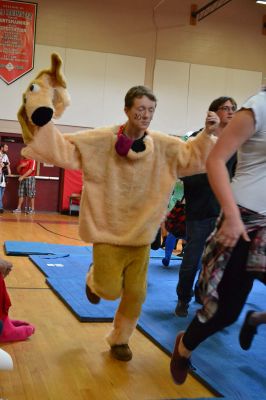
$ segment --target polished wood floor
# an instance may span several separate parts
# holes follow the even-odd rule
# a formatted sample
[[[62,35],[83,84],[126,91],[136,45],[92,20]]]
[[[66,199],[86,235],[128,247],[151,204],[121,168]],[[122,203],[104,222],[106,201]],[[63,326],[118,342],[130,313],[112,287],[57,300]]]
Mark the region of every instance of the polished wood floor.
[[[215,397],[193,377],[189,377],[184,385],[178,387],[172,382],[169,372],[169,357],[137,330],[132,338],[131,345],[134,356],[131,362],[125,363],[114,360],[110,357],[104,338],[110,328],[110,323],[83,323],[78,321],[46,284],[44,276],[27,257],[13,257],[4,255],[4,246],[0,245],[0,255],[13,263],[13,270],[5,280],[12,303],[10,317],[29,321],[36,326],[36,333],[27,341],[1,344],[1,348],[10,353],[14,362],[14,371],[0,371],[0,400],[9,400],[151,400],[208,397]],[[73,245],[85,245],[79,239],[77,225],[77,217],[55,214],[16,215],[6,212],[0,215],[0,231],[2,244],[7,240],[21,240]]]

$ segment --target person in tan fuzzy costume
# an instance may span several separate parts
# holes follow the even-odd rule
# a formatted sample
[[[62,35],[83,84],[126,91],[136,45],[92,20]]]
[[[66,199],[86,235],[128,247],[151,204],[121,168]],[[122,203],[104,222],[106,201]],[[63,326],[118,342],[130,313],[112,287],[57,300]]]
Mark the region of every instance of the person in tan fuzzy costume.
[[[137,323],[146,294],[146,278],[150,247],[160,224],[164,220],[170,195],[178,177],[199,173],[205,171],[205,160],[215,141],[214,132],[219,122],[215,113],[209,113],[206,122],[206,128],[196,137],[185,142],[176,137],[148,130],[156,107],[156,98],[150,89],[143,86],[135,86],[126,93],[124,110],[127,117],[126,123],[121,126],[104,127],[68,134],[61,134],[51,119],[61,113],[69,102],[66,84],[61,72],[61,61],[59,56],[52,54],[52,69],[42,71],[30,85],[23,97],[23,104],[19,111],[18,116],[22,129],[24,141],[28,146],[22,150],[23,156],[68,169],[82,169],[84,184],[80,206],[79,229],[80,237],[86,242],[93,243],[93,262],[87,275],[86,292],[89,301],[97,305],[102,298],[113,300],[122,297],[115,315],[112,329],[107,338],[113,358],[128,362],[133,356],[128,344]]]

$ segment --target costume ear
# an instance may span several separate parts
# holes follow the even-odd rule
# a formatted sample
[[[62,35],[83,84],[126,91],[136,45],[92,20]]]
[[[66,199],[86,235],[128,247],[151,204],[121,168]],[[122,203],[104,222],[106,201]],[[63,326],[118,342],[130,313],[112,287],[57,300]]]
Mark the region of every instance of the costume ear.
[[[18,120],[21,126],[22,130],[22,134],[23,140],[25,144],[29,143],[33,138],[33,131],[34,127],[30,122],[27,116],[26,109],[25,111],[25,106],[23,103],[20,108],[17,114]]]
[[[53,74],[55,78],[57,83],[57,86],[61,86],[61,87],[66,89],[67,85],[66,86],[66,81],[62,71],[62,60],[57,53],[53,53],[51,57],[51,70],[52,76]]]
[[[61,116],[66,107],[70,104],[70,97],[66,88],[66,82],[62,70],[62,61],[59,55],[54,52],[51,57],[51,68],[40,71],[34,80],[30,84],[23,96],[23,104],[19,110],[18,115],[18,119],[21,125],[24,139],[26,143],[33,139],[34,132],[36,127],[40,127],[48,123],[53,117],[57,118]]]

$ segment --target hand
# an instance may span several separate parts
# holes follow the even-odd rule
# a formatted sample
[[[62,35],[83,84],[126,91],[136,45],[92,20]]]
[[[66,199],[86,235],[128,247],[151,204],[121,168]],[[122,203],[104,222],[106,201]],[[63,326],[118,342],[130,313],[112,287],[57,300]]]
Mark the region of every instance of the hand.
[[[207,132],[209,135],[214,134],[216,130],[219,126],[220,122],[220,120],[218,116],[215,112],[209,111],[208,110],[207,116],[205,122],[205,128]]]
[[[13,266],[10,262],[7,261],[0,258],[0,272],[4,278],[9,274]]]
[[[239,216],[237,216],[232,218],[226,217],[225,218],[219,230],[216,234],[216,238],[218,242],[222,244],[225,247],[234,247],[241,236],[245,241],[250,241],[250,239],[247,232],[244,224]]]
[[[19,183],[20,182],[24,179],[23,176],[20,176],[18,179]]]

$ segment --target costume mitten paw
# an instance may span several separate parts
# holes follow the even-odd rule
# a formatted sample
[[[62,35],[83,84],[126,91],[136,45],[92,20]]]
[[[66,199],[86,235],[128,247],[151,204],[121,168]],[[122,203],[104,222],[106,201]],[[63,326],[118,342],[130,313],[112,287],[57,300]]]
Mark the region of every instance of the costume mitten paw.
[[[22,324],[17,326],[12,323],[8,316],[3,320],[4,327],[3,325],[3,329],[0,335],[0,342],[5,342],[20,341],[25,340],[34,333],[35,329],[36,328],[32,325],[28,324],[26,325]],[[18,321],[21,322],[23,321]]]

